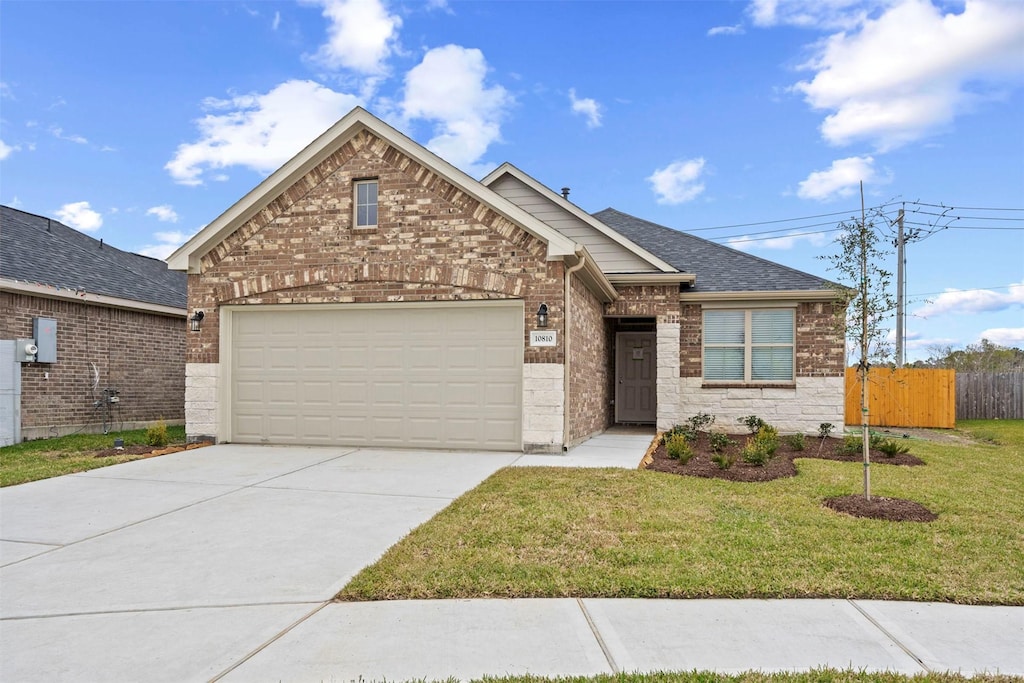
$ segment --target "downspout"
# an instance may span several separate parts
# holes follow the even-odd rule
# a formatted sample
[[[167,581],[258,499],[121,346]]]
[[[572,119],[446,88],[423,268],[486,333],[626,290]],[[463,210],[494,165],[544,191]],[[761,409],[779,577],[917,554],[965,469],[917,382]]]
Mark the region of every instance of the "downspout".
[[[577,271],[583,268],[586,262],[586,256],[579,251],[575,254],[579,259],[578,263],[565,271],[564,292],[564,321],[563,344],[564,349],[563,408],[563,453],[569,449],[569,437],[570,415],[569,407],[570,395],[570,340],[571,318],[571,277]]]

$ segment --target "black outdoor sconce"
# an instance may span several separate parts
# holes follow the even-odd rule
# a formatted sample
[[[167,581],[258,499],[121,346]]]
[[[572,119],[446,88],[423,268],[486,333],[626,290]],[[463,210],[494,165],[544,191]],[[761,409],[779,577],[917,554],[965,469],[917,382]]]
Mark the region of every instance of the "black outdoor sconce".
[[[546,328],[548,325],[548,305],[545,303],[541,303],[537,311],[537,326],[540,328]]]
[[[198,310],[189,318],[190,326],[190,330],[194,332],[199,332],[201,329],[201,324],[205,316],[204,312],[202,310]]]

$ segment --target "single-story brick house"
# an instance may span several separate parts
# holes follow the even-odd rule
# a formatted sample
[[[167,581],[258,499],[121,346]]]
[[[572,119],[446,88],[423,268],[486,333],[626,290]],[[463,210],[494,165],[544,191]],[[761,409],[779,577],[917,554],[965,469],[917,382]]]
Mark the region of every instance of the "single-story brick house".
[[[49,218],[4,206],[0,208],[0,445],[81,431],[145,427],[163,418],[168,424],[181,424],[184,419],[184,386],[187,277],[169,269],[164,261],[120,250]],[[32,340],[39,353],[27,355],[24,348]]]
[[[186,420],[189,437],[241,442],[518,450],[555,453],[617,423],[641,423],[666,428],[699,411],[715,413],[720,424],[735,425],[735,418],[754,413],[783,429],[815,432],[821,422],[843,423],[844,340],[835,330],[836,292],[825,280],[609,209],[591,215],[507,163],[478,182],[358,107],[211,223],[168,259],[170,266],[188,272],[190,314],[204,312],[201,330],[188,334]]]

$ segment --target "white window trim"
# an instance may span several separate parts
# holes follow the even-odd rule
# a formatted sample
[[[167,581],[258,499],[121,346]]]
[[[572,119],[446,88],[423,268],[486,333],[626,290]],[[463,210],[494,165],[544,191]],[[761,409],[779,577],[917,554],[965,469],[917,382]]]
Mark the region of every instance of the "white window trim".
[[[352,224],[355,229],[368,230],[377,228],[380,220],[379,187],[379,183],[377,178],[364,178],[353,182],[352,198],[353,204],[353,209]],[[371,224],[359,225],[359,206],[358,199],[359,187],[372,183],[377,186],[377,191],[375,195],[375,203],[377,218],[377,222]]]
[[[724,306],[719,308],[703,307],[701,317],[702,340],[701,349],[701,372],[702,382],[706,384],[726,384],[736,386],[755,385],[794,385],[796,380],[796,312],[795,307],[782,306],[770,307],[757,306],[744,308],[744,344],[728,343],[707,343],[705,334],[706,324],[705,313],[720,311],[737,311],[737,306]],[[754,308],[760,311],[770,310],[793,311],[793,341],[789,344],[792,355],[791,365],[793,372],[792,378],[772,380],[752,379],[752,349],[759,347],[782,347],[788,345],[777,343],[760,343],[756,344],[752,342],[752,312]],[[705,367],[705,348],[740,348],[743,347],[744,378],[740,380],[718,379],[708,379],[704,377]]]

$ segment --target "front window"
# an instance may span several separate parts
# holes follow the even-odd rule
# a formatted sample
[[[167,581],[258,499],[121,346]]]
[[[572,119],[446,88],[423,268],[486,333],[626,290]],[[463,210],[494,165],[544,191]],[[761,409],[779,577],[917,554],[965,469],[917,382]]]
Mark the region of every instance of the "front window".
[[[355,227],[376,227],[378,220],[378,184],[376,180],[368,180],[355,182]]]
[[[703,377],[705,381],[742,382],[754,383],[765,382],[794,382],[794,363],[795,311],[790,309],[753,309],[749,310],[704,310]]]

